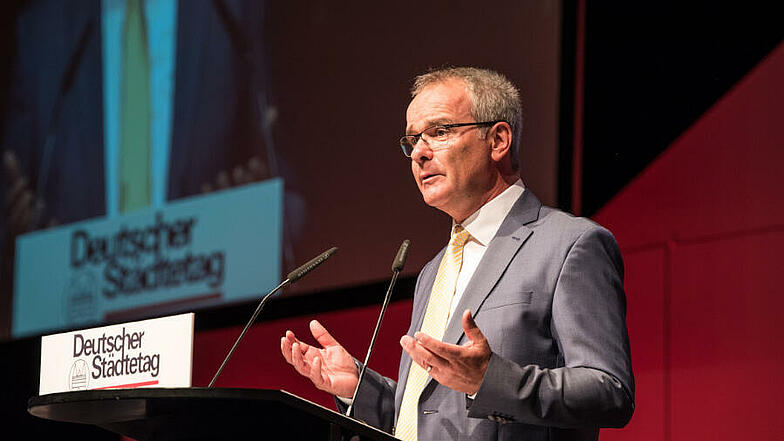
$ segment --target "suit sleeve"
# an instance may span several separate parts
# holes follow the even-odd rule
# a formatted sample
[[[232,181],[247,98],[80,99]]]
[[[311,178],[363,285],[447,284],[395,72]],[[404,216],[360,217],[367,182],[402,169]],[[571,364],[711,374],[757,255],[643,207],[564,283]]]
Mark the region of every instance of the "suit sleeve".
[[[520,365],[493,352],[480,388],[469,410],[469,417],[491,419],[503,422],[517,422],[566,428],[607,427],[622,427],[630,420],[634,407],[634,388],[627,329],[625,323],[625,298],[622,285],[623,265],[616,242],[607,230],[595,226],[580,235],[566,255],[553,293],[551,332],[559,347],[560,368],[546,368],[535,365]]]
[[[396,382],[368,368],[365,373],[354,403],[353,416],[358,419],[370,425],[390,433],[394,425],[394,401]],[[344,414],[348,407],[345,403],[336,398],[336,403],[339,411]]]

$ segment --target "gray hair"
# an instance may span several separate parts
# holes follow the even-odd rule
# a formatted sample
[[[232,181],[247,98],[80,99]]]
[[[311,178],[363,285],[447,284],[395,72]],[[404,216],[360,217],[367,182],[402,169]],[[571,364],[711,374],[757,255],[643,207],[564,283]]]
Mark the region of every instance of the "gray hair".
[[[522,129],[522,107],[518,89],[503,75],[491,70],[472,67],[446,67],[429,71],[415,78],[411,91],[412,98],[416,97],[427,86],[444,82],[451,79],[462,80],[466,85],[467,90],[472,102],[472,116],[478,121],[504,120],[512,127],[513,141],[511,148],[511,162],[514,170],[519,170],[519,154]],[[488,129],[484,129],[482,136],[486,135]]]

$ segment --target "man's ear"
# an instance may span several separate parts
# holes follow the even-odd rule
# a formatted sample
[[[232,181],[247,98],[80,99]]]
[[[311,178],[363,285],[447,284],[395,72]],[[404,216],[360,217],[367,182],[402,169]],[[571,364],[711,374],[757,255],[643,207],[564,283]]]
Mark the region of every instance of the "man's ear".
[[[506,159],[511,162],[511,152],[513,135],[512,130],[509,124],[505,122],[496,123],[488,132],[487,136],[491,143],[491,156],[494,162],[499,162]]]

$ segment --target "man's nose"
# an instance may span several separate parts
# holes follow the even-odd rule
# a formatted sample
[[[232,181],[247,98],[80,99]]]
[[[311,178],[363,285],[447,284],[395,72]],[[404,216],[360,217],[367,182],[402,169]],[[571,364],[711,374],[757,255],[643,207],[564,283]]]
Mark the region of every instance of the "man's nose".
[[[411,155],[411,160],[419,162],[431,159],[433,152],[429,145],[420,137],[413,145],[413,149]]]

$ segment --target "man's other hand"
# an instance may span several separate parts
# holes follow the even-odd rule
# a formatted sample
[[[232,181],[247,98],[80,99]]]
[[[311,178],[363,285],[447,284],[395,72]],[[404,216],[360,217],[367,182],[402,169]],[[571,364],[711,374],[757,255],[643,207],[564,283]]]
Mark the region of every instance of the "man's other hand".
[[[3,207],[8,220],[7,229],[12,242],[19,235],[44,227],[56,226],[59,222],[53,218],[45,221],[46,206],[43,200],[35,196],[28,179],[24,174],[18,158],[15,152],[10,149],[3,152],[2,165],[6,181],[7,188],[5,196],[6,207]]]
[[[345,398],[351,398],[358,381],[358,370],[351,355],[336,341],[318,321],[312,320],[310,324],[310,332],[322,347],[318,348],[307,344],[297,339],[293,332],[288,329],[285,336],[281,338],[281,350],[284,357],[300,374],[310,379],[317,388],[337,396]]]
[[[462,323],[468,342],[462,346],[444,343],[424,333],[417,332],[413,338],[409,336],[402,336],[400,344],[413,360],[425,369],[429,368],[429,375],[441,384],[454,390],[470,395],[477,393],[481,384],[491,356],[491,350],[487,340],[478,327],[472,317],[470,310],[466,310],[462,317]]]

